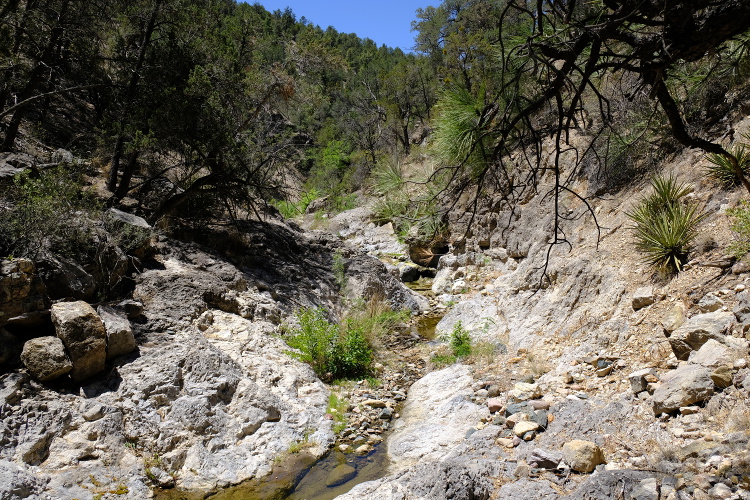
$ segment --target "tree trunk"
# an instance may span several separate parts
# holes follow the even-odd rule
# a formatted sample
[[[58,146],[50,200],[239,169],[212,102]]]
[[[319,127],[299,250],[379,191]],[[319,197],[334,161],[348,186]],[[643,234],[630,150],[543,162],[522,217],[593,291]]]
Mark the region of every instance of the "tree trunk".
[[[47,45],[40,59],[30,74],[29,80],[20,95],[18,101],[23,102],[29,100],[33,95],[38,87],[42,87],[45,81],[44,76],[46,72],[52,65],[52,57],[57,46],[64,31],[63,21],[66,15],[68,9],[69,1],[64,1],[58,14],[57,21],[52,31]],[[15,143],[20,125],[26,110],[26,106],[21,106],[15,111],[11,117],[2,146],[0,148],[3,151],[11,151]]]
[[[134,69],[125,94],[125,109],[133,102],[145,60],[146,53],[151,41],[152,36],[154,31],[158,14],[164,0],[156,0],[153,8],[150,14],[149,21],[143,34],[136,64]],[[107,182],[107,189],[114,193],[127,192],[129,188],[130,176],[128,176],[126,185],[118,187],[117,182],[120,159],[123,153],[125,141],[125,129],[124,120],[121,120],[117,139],[113,153],[111,163],[110,170]]]

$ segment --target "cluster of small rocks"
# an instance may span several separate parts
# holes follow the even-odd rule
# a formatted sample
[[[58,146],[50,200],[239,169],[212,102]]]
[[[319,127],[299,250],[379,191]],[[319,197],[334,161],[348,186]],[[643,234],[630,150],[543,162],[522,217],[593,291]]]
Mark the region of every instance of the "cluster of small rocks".
[[[366,380],[361,380],[349,389],[343,391],[340,396],[348,402],[348,408],[343,417],[347,425],[339,434],[337,438],[338,449],[344,453],[352,452],[363,454],[369,453],[375,446],[383,441],[385,433],[392,428],[392,422],[400,417],[397,409],[406,398],[409,387],[424,374],[425,363],[420,359],[413,359],[402,364],[398,370],[387,369],[381,365],[376,366],[384,371],[380,382],[382,383],[372,388]]]

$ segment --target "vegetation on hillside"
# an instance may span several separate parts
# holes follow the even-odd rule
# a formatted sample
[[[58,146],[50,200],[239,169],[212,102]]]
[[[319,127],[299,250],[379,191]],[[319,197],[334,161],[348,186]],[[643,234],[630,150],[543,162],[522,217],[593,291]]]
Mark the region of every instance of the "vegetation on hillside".
[[[547,242],[553,245],[567,243],[563,196],[575,197],[588,207],[588,199],[638,177],[681,144],[709,152],[724,183],[750,185],[746,173],[746,151],[721,140],[720,120],[747,98],[750,63],[750,5],[742,0],[678,2],[606,0],[600,2],[497,0],[447,0],[416,11],[414,54],[376,45],[373,41],[315,26],[289,10],[268,12],[261,6],[234,1],[139,0],[133,1],[5,0],[0,5],[0,146],[5,152],[38,150],[38,141],[50,148],[63,148],[99,167],[112,203],[134,206],[153,221],[253,214],[271,201],[289,216],[305,209],[316,195],[336,210],[352,206],[354,190],[371,187],[381,198],[379,221],[391,220],[405,238],[422,244],[443,231],[447,212],[460,199],[477,209],[483,194],[498,195],[510,208],[548,181],[556,218]],[[428,153],[438,163],[426,178],[408,180],[420,188],[385,186],[390,169],[434,128]],[[591,193],[575,193],[571,183],[582,176],[590,180]],[[555,144],[550,158],[545,152],[547,140]]]

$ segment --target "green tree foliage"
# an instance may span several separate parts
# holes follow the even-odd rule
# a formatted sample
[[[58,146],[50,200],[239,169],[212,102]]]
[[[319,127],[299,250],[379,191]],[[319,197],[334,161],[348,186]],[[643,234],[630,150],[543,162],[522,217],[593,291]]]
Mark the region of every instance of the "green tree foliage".
[[[8,1],[0,3],[3,21],[0,27],[0,132],[4,150],[14,150],[22,123],[49,131],[48,144],[84,154],[98,154],[107,166],[107,185],[115,202],[129,196],[139,197],[156,181],[173,185],[152,208],[152,218],[187,216],[196,211],[245,212],[272,198],[297,201],[285,180],[292,168],[312,177],[308,190],[316,186],[344,206],[352,190],[359,188],[378,158],[392,151],[394,136],[407,150],[412,129],[428,116],[434,95],[432,74],[417,62],[421,59],[330,28],[325,30],[299,19],[289,10],[268,12],[261,6],[234,1],[139,0],[110,2],[71,0]],[[74,107],[76,123],[67,119]]]
[[[716,118],[706,105],[717,100],[713,87],[724,97],[730,87],[747,80],[750,4],[739,0],[731,0],[715,4],[698,0],[669,4],[653,0],[638,2],[607,0],[603,2],[498,0],[492,1],[444,0],[439,6],[421,9],[413,26],[418,31],[417,48],[429,56],[445,86],[437,108],[435,148],[451,178],[447,191],[455,200],[468,190],[476,202],[483,192],[500,193],[509,206],[536,188],[547,173],[555,184],[548,194],[554,201],[555,221],[548,239],[550,244],[567,244],[565,215],[560,212],[562,196],[576,197],[586,205],[586,193],[573,192],[572,181],[591,172],[590,163],[606,173],[608,160],[623,163],[672,147],[664,137],[668,131],[679,143],[724,157],[737,178],[750,191],[750,184],[735,154],[703,136]],[[567,154],[576,163],[563,173],[562,157]],[[714,49],[727,44],[728,54]],[[548,157],[544,148],[552,145],[552,157]]]

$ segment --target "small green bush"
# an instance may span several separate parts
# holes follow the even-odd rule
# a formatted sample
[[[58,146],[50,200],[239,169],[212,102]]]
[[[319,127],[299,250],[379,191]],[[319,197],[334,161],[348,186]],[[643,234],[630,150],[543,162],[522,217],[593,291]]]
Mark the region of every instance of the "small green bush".
[[[706,174],[720,182],[727,187],[737,186],[740,182],[740,178],[735,171],[731,161],[725,155],[717,154],[709,154],[708,159],[711,164],[706,169]],[[741,144],[729,151],[737,160],[742,171],[746,176],[750,174],[750,148],[745,144]]]
[[[8,256],[38,258],[47,251],[73,258],[78,258],[90,252],[94,226],[93,222],[101,216],[101,204],[85,191],[78,172],[65,167],[58,167],[32,175],[29,171],[18,175],[14,179],[14,189],[8,194],[12,205],[4,210],[0,209],[0,256]]]
[[[451,335],[450,342],[451,350],[454,356],[458,358],[466,357],[470,355],[472,351],[471,338],[468,331],[463,326],[461,321],[457,321],[454,326]]]
[[[329,379],[356,377],[368,372],[372,361],[373,351],[365,335],[364,329],[351,322],[346,322],[342,325],[338,325],[327,320],[324,311],[320,309],[303,308],[297,314],[297,321],[299,326],[293,329],[286,340],[288,345],[300,351],[290,353],[296,358],[309,364],[319,376]]]
[[[299,201],[295,202],[287,200],[272,200],[271,203],[285,218],[292,218],[305,213],[306,210],[311,203],[320,197],[320,192],[313,188],[301,194]]]
[[[659,176],[651,180],[652,193],[642,199],[638,205],[626,215],[634,222],[633,230],[637,250],[643,254],[643,260],[658,269],[671,273],[678,273],[686,261],[692,243],[697,235],[697,226],[704,219],[706,214],[700,211],[696,203],[683,200],[693,189],[685,183],[678,183],[675,178]]]
[[[731,230],[735,232],[737,236],[736,240],[729,245],[729,251],[738,259],[746,255],[750,250],[750,203],[746,200],[742,200],[739,206],[726,211],[731,219]]]

